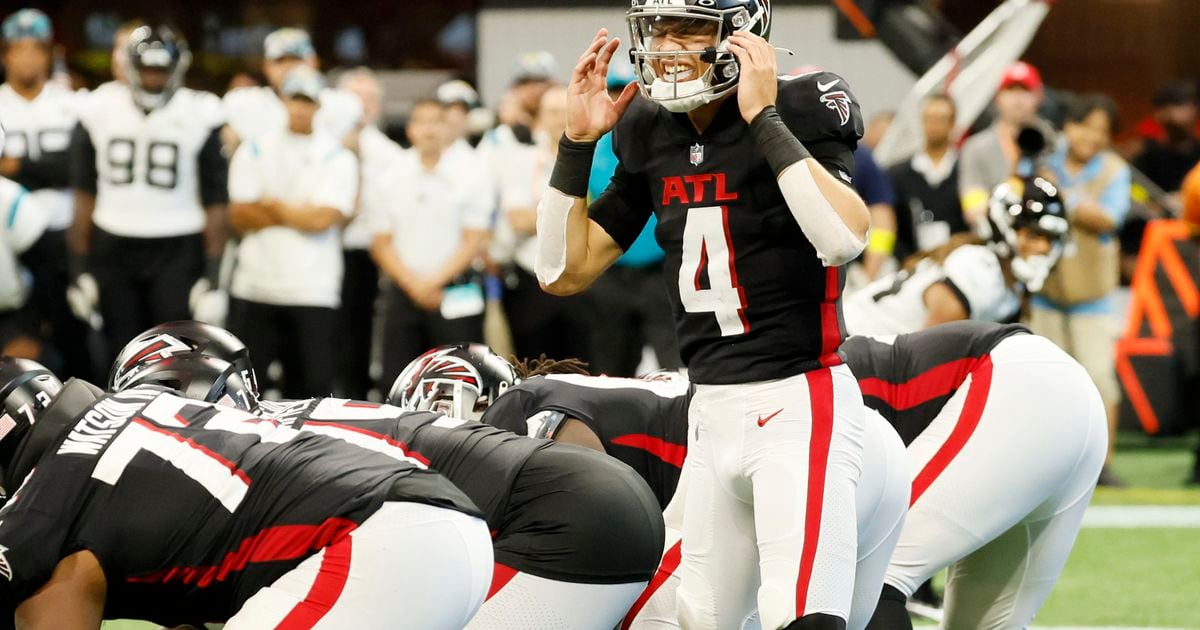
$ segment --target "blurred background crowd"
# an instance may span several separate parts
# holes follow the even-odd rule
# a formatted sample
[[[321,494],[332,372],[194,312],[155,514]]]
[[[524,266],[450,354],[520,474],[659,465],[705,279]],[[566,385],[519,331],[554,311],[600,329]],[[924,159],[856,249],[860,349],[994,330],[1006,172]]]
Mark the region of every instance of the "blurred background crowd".
[[[410,360],[433,345],[483,340],[503,354],[582,358],[594,372],[623,376],[680,366],[652,220],[634,246],[584,295],[562,299],[542,292],[533,273],[536,211],[565,123],[565,81],[577,53],[600,24],[619,34],[623,8],[610,3],[411,1],[403,4],[297,2],[125,3],[104,10],[85,3],[47,2],[32,10],[4,10],[0,120],[8,130],[0,176],[17,184],[0,213],[8,222],[0,273],[12,272],[0,319],[3,353],[36,358],[66,375],[104,379],[114,354],[131,336],[160,321],[193,317],[224,324],[245,340],[282,395],[302,397],[318,392],[376,400]],[[1160,272],[1144,247],[1149,224],[1200,215],[1200,145],[1195,51],[1180,45],[1200,20],[1190,2],[1112,3],[1108,12],[1084,13],[1068,2],[1013,38],[1027,42],[966,98],[948,86],[960,70],[952,66],[933,88],[921,82],[963,37],[1017,2],[779,2],[773,41],[798,50],[780,69],[794,74],[822,66],[848,77],[868,119],[854,178],[874,217],[869,249],[849,274],[848,292],[903,269],[906,258],[939,248],[977,227],[995,187],[1017,174],[1041,174],[1059,185],[1072,223],[1072,242],[1043,289],[1025,295],[1019,318],[1070,351],[1087,367],[1103,393],[1112,422],[1171,432],[1191,425],[1190,412],[1144,381],[1171,380],[1184,390],[1195,370],[1196,257],[1185,236],[1171,243],[1181,253]],[[213,136],[198,142],[192,167],[169,162],[170,179],[194,177],[188,200],[201,218],[147,231],[180,203],[178,197],[114,197],[106,182],[116,164],[135,170],[107,129],[118,124],[104,112],[105,85],[147,82],[144,63],[129,60],[129,42],[144,25],[171,24],[185,85],[198,91],[188,124],[204,119]],[[1160,364],[1122,356],[1118,338],[1148,335],[1174,343]],[[606,137],[595,159],[590,195],[602,192],[617,162]],[[635,78],[624,62],[610,69],[609,88],[618,91]],[[1142,264],[1150,287],[1131,291]],[[164,164],[151,148],[147,179]],[[1150,334],[1130,313],[1150,311]],[[897,150],[907,133],[913,151]],[[114,203],[127,219],[113,222]]]

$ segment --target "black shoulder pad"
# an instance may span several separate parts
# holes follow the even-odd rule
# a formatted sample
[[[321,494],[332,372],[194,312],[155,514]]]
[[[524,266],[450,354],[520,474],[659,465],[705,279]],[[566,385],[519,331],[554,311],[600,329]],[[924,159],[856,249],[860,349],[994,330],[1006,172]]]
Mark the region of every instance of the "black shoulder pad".
[[[89,382],[72,378],[63,387],[43,412],[38,420],[19,445],[1,483],[8,492],[13,493],[62,432],[66,428],[74,424],[76,420],[98,400],[106,395],[104,391]]]
[[[613,130],[613,150],[625,169],[632,172],[640,171],[647,160],[644,149],[648,144],[644,141],[651,136],[660,106],[656,103],[644,97],[639,93],[634,98]]]
[[[821,71],[793,77],[780,77],[777,101],[777,109],[782,119],[801,142],[830,141],[842,141],[853,149],[864,134],[864,124],[858,101],[850,89],[848,82],[837,74]]]

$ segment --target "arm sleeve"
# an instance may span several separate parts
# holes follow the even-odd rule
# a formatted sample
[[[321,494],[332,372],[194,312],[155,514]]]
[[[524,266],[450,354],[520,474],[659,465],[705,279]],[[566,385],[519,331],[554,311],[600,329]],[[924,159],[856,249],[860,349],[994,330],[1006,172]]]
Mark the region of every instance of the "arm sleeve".
[[[70,149],[70,185],[77,190],[96,194],[98,175],[96,164],[96,151],[91,139],[90,135],[82,124],[77,124],[72,133]]]
[[[534,412],[530,409],[531,397],[528,393],[519,388],[513,389],[498,397],[487,410],[482,419],[483,423],[521,435],[526,435],[527,431],[526,419]]]
[[[239,146],[230,162],[228,177],[228,199],[235,203],[248,203],[261,200],[264,194],[256,163],[260,154],[260,149],[256,141],[246,141]]]
[[[213,128],[201,149],[198,158],[198,167],[201,204],[207,206],[225,204],[229,202],[229,187],[228,178],[230,170],[230,166],[223,153],[220,135],[221,126]]]
[[[632,245],[652,214],[650,194],[644,178],[629,172],[619,162],[607,188],[588,208],[589,218],[597,223],[625,251]]]
[[[335,208],[346,216],[351,216],[354,210],[358,192],[358,161],[349,151],[339,148],[327,158],[328,167],[323,174],[323,180],[311,202],[314,206]]]
[[[31,190],[67,188],[70,184],[70,153],[69,149],[52,152],[43,152],[36,161],[27,156],[21,159],[21,165],[19,175],[13,180]]]

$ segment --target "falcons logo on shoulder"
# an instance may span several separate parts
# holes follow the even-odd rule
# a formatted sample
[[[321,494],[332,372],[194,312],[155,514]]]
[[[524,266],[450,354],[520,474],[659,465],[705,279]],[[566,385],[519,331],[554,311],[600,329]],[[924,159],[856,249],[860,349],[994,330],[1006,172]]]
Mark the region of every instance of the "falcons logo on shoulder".
[[[844,90],[838,90],[823,94],[820,98],[820,102],[830,109],[837,112],[840,120],[840,124],[844,125],[849,122],[851,114],[851,102],[850,98]]]

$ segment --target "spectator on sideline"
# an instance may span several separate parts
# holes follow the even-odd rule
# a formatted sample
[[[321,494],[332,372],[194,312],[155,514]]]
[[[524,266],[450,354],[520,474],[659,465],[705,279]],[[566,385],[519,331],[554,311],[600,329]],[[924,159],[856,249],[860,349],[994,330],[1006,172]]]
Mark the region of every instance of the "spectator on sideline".
[[[655,239],[656,218],[652,213],[645,227],[631,246],[594,284],[588,294],[593,302],[591,373],[623,377],[635,376],[643,355],[643,348],[648,345],[653,349],[659,369],[678,369],[682,366],[674,330],[670,302],[663,288],[662,262],[665,254]],[[612,133],[608,132],[598,141],[589,182],[589,197],[594,200],[607,188],[617,165],[617,159],[612,146]],[[606,87],[614,100],[628,83],[635,80],[630,63],[620,64],[615,59],[609,70]]]
[[[958,154],[953,145],[953,132],[956,115],[956,105],[951,97],[943,95],[933,95],[923,102],[921,117],[925,146],[908,161],[892,167],[888,172],[896,194],[895,210],[897,225],[896,257],[901,261],[920,251],[928,251],[947,243],[952,235],[967,231],[958,192]]]
[[[886,173],[876,163],[870,149],[861,143],[854,152],[854,172],[853,176],[855,187],[870,211],[871,221],[867,247],[860,260],[860,266],[865,275],[865,281],[869,282],[895,269],[893,253],[897,235],[896,215],[894,210],[895,194],[892,184]]]
[[[338,369],[335,387],[336,395],[365,401],[371,388],[370,363],[374,328],[373,324],[379,284],[378,269],[369,252],[373,238],[372,215],[382,210],[371,203],[378,200],[360,193],[353,218],[342,232],[344,270],[341,298],[342,349],[337,355]],[[404,150],[381,131],[378,125],[382,114],[383,87],[375,73],[367,68],[357,68],[340,75],[338,83],[339,88],[358,97],[362,104],[363,118],[358,128],[346,136],[343,143],[358,157],[362,191],[385,183],[376,183],[403,154]]]
[[[1038,123],[1037,110],[1043,98],[1043,82],[1037,69],[1024,62],[1017,62],[1008,68],[1002,78],[995,99],[997,118],[992,126],[974,135],[963,144],[959,161],[959,191],[966,221],[973,226],[986,215],[988,201],[994,188],[1014,175],[1029,169],[1029,165],[1020,164],[1020,153],[1016,140],[1021,129]]]
[[[1116,236],[1129,212],[1130,204],[1131,173],[1127,163],[1109,150],[1116,123],[1116,105],[1106,96],[1092,93],[1068,102],[1063,133],[1064,141],[1047,160],[1047,165],[1054,174],[1065,202],[1071,225],[1071,244],[1039,292],[1032,297],[1028,324],[1034,332],[1050,339],[1070,354],[1084,366],[1097,386],[1106,407],[1110,426],[1108,459],[1111,464],[1121,393],[1114,370],[1114,349],[1118,325],[1113,295],[1119,280],[1119,244]],[[1101,478],[1101,485],[1121,485],[1106,466]]]
[[[6,82],[0,86],[0,117],[8,136],[0,151],[0,176],[10,179],[26,189],[49,220],[44,236],[32,250],[29,271],[33,276],[32,294],[27,315],[34,323],[34,338],[44,337],[49,343],[47,356],[37,357],[65,376],[92,377],[92,367],[87,351],[87,331],[84,323],[73,315],[65,297],[69,281],[67,234],[74,215],[74,198],[69,179],[69,151],[72,131],[78,121],[77,108],[79,95],[51,81],[53,34],[49,16],[35,9],[25,9],[11,14],[0,27],[3,43],[3,58]]]
[[[1135,167],[1166,192],[1173,194],[1180,190],[1184,177],[1200,160],[1200,140],[1196,136],[1197,114],[1197,96],[1195,83],[1188,81],[1177,81],[1161,88],[1154,96],[1154,104],[1160,113],[1159,121],[1165,137],[1160,141],[1149,141],[1133,163]]]
[[[318,100],[324,84],[319,72],[301,65],[288,72],[280,91],[288,116],[287,128],[241,143],[230,165],[230,224],[241,236],[231,290],[229,329],[244,341],[258,365],[267,366],[278,359],[284,371],[280,391],[285,398],[301,398],[332,392],[337,364],[333,359],[340,352],[338,319],[343,271],[341,226],[354,210],[359,184],[358,165],[353,154],[334,139],[314,130],[314,118],[320,106]]]
[[[491,251],[493,260],[505,266],[503,302],[517,357],[536,358],[543,354],[553,358],[576,357],[590,361],[590,310],[583,296],[559,297],[542,291],[535,273],[537,251],[536,230],[537,206],[548,181],[558,151],[558,140],[565,130],[567,97],[565,88],[555,86],[544,92],[534,123],[534,146],[510,148],[497,162],[497,179],[500,189],[500,215],[497,220],[495,241]]]
[[[463,177],[464,161],[449,154],[450,135],[445,122],[445,106],[433,99],[418,100],[411,112],[406,133],[413,146],[366,194],[378,197],[368,202],[375,208],[371,254],[388,281],[384,289],[383,358],[382,383],[391,383],[409,362],[432,346],[482,341],[485,302],[481,276],[471,268],[486,246],[494,202],[490,183],[483,178]]]

